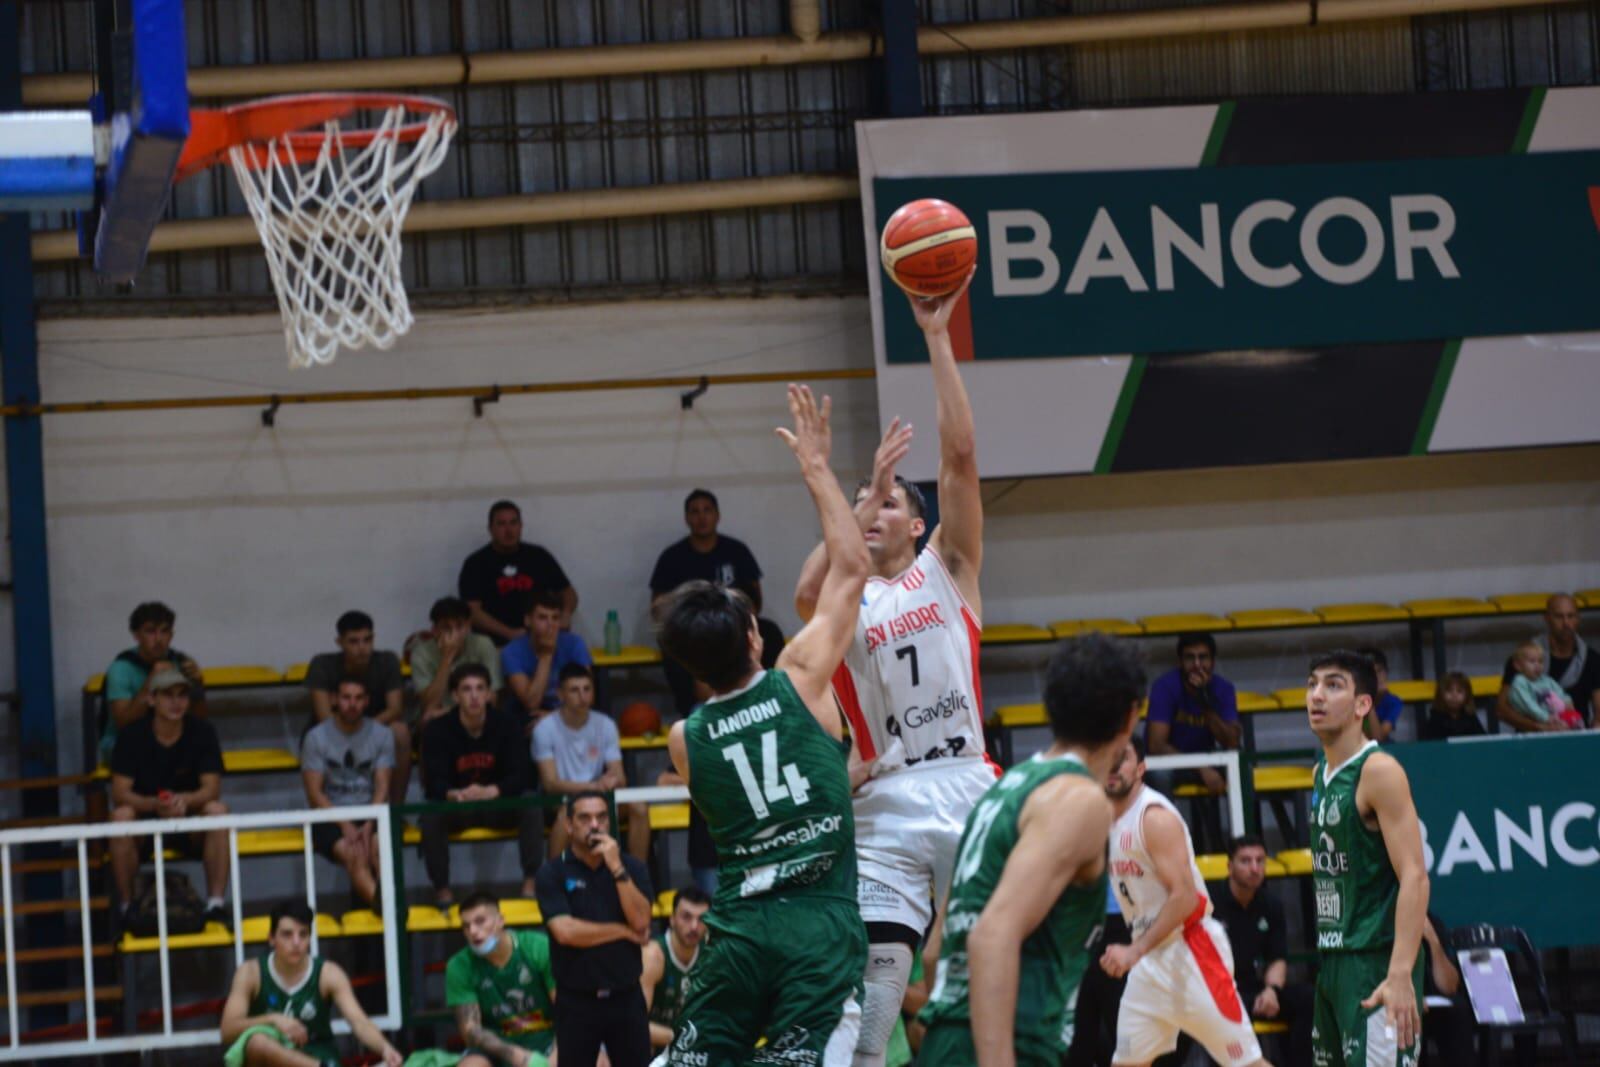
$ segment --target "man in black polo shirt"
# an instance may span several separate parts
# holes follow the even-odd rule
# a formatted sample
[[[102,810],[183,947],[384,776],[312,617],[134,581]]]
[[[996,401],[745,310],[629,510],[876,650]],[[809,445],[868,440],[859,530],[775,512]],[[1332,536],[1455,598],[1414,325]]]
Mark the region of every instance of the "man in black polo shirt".
[[[1233,951],[1235,981],[1254,1021],[1286,1021],[1290,1026],[1288,1063],[1311,1063],[1312,988],[1306,984],[1288,984],[1286,929],[1282,905],[1261,890],[1265,877],[1266,852],[1260,837],[1244,835],[1234,838],[1229,847],[1228,881],[1221,891],[1212,893],[1214,918],[1225,926]]]
[[[624,855],[610,832],[610,811],[606,795],[597,791],[570,794],[565,804],[570,836],[567,850],[540,866],[536,881],[538,904],[550,936],[552,966],[556,985],[555,1036],[562,1067],[594,1067],[603,1044],[613,1067],[648,1067],[651,1057],[647,1008],[641,987],[642,947],[650,935],[652,893],[646,867],[632,856]]]

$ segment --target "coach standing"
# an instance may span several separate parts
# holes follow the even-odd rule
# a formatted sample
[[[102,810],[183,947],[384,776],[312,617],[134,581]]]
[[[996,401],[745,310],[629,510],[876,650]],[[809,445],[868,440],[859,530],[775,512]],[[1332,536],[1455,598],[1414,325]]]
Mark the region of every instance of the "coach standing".
[[[645,865],[623,853],[610,833],[610,808],[605,794],[594,791],[569,795],[565,810],[569,831],[568,848],[542,865],[536,879],[538,904],[551,939],[551,956],[556,987],[555,1036],[562,1067],[594,1067],[603,1044],[613,1067],[647,1067],[651,1058],[647,1007],[640,984],[643,944],[649,939],[652,893]]]

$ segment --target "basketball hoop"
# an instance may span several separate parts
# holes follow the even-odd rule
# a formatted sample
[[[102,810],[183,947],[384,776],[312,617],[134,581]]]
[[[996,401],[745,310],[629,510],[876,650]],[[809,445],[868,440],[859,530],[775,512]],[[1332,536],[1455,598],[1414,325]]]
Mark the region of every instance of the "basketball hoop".
[[[196,110],[191,115],[192,129],[174,180],[180,180],[225,160],[230,163],[260,233],[282,317],[291,367],[331,362],[340,347],[387,349],[414,324],[403,283],[401,230],[418,183],[442,164],[457,125],[455,113],[444,101],[426,97],[370,93],[280,96],[216,111]]]

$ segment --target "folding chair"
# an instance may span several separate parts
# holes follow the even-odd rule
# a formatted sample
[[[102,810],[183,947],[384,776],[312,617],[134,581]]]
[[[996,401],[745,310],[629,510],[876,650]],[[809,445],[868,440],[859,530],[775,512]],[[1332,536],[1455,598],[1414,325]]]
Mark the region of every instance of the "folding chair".
[[[1514,985],[1514,992],[1523,1016],[1522,1020],[1486,1021],[1480,1015],[1477,1021],[1481,1038],[1480,1063],[1488,1067],[1498,1064],[1502,1035],[1509,1034],[1516,1038],[1526,1035],[1534,1041],[1543,1030],[1554,1030],[1560,1038],[1567,1064],[1577,1065],[1575,1023],[1571,1015],[1556,1012],[1552,1008],[1540,957],[1527,934],[1519,927],[1475,924],[1452,929],[1449,936],[1450,948],[1456,955],[1461,972],[1475,1005],[1484,1000],[1482,984],[1475,990],[1474,985],[1489,980],[1473,963],[1472,954],[1498,948],[1504,951]]]

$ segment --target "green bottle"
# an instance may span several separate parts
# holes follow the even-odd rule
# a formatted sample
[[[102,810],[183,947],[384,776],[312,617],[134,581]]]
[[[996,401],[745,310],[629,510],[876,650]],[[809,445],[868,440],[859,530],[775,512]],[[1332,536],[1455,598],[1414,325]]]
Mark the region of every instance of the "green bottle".
[[[607,612],[604,627],[604,650],[606,654],[614,656],[621,653],[621,628],[617,610],[611,610]]]

